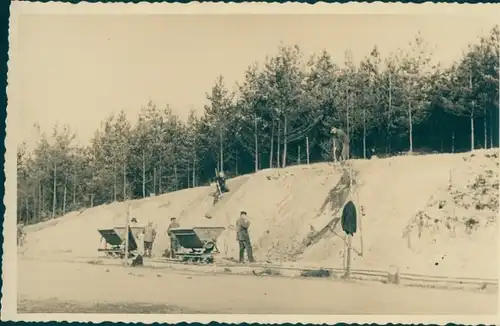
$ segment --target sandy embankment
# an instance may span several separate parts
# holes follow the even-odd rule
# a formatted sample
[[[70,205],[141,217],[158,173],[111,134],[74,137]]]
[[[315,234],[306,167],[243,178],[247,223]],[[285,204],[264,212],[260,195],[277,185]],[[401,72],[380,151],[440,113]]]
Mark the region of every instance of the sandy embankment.
[[[364,255],[353,257],[352,268],[388,270],[392,264],[398,266],[401,272],[435,275],[496,278],[498,274],[497,218],[498,214],[498,149],[471,153],[397,157],[375,160],[352,160],[357,186],[350,198],[359,206],[364,206],[365,215],[359,221],[360,229],[353,239],[354,249]],[[335,195],[342,184],[342,171],[337,167],[324,163],[306,166],[296,166],[284,169],[264,170],[252,175],[239,177],[229,181],[231,192],[218,205],[212,207],[211,187],[196,188],[131,202],[133,215],[142,223],[152,220],[157,226],[159,233],[154,252],[158,258],[168,245],[168,238],[165,233],[171,216],[177,216],[181,226],[214,225],[225,226],[226,230],[221,236],[218,244],[223,256],[236,258],[238,248],[233,231],[227,227],[235,223],[241,209],[248,210],[252,225],[250,230],[257,260],[343,268],[344,262],[344,243],[340,223],[335,225],[334,232],[328,231],[307,247],[305,240],[338,216],[345,199]],[[67,215],[43,225],[28,226],[27,243],[23,249],[25,257],[63,257],[70,260],[76,257],[97,257],[100,238],[97,229],[123,224],[128,203],[114,203]],[[474,218],[473,228],[466,229],[466,219]],[[213,218],[208,221],[204,216],[207,211]],[[486,202],[491,206],[480,206]]]

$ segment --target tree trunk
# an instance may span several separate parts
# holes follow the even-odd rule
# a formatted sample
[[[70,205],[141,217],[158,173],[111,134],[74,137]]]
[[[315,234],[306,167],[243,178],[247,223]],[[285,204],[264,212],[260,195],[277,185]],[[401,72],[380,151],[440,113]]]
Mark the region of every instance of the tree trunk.
[[[66,203],[67,187],[67,181],[68,177],[66,175],[65,178],[64,188],[63,197],[63,215],[65,214],[66,210]]]
[[[474,111],[475,101],[472,101],[471,104],[472,105],[470,115],[471,136],[471,151],[473,151],[475,146],[473,145],[475,144],[474,140]],[[470,67],[469,83],[469,87],[472,92],[472,70]]]
[[[473,109],[470,114],[470,123],[471,141],[471,151],[475,150],[474,149],[474,140],[475,142],[474,135],[474,114]]]
[[[33,214],[32,219],[36,221],[37,215],[37,209],[39,204],[38,202],[37,193],[38,185],[37,187],[33,189]]]
[[[349,122],[350,122],[349,98],[349,90],[347,90],[346,101],[346,131],[348,138],[350,135],[350,126]]]
[[[76,209],[76,173],[74,173],[73,176],[73,209]]]
[[[366,159],[366,109],[367,108],[363,107],[363,159]]]
[[[45,202],[45,198],[47,194],[45,193],[47,193],[46,189],[45,189],[42,184],[41,189],[41,193],[40,191],[41,199],[41,212],[40,217],[45,217],[46,213],[45,208],[46,210]]]
[[[281,126],[281,119],[278,120],[277,138],[277,159],[277,165],[275,165],[279,168],[281,166],[280,161],[280,144]]]
[[[494,139],[493,132],[493,124],[492,113],[490,110],[489,119],[489,133],[490,137],[489,138],[490,144],[490,148],[493,148],[493,137]]]
[[[57,188],[56,184],[57,170],[57,164],[54,164],[54,173],[53,190],[53,203],[52,214],[52,218],[55,218],[56,210],[56,201],[57,193],[56,195]]]
[[[299,165],[301,164],[301,160],[300,155],[301,157],[301,152],[300,150],[301,148],[299,144],[298,149],[297,160],[297,164]]]
[[[156,196],[156,174],[157,176],[156,171],[156,167],[154,167],[153,172],[153,192]]]
[[[484,114],[483,124],[484,134],[484,149],[487,149],[488,147],[487,129],[487,114],[486,105],[485,105],[483,110]],[[490,136],[491,138],[491,135]]]
[[[388,110],[387,129],[387,140],[388,150],[390,154],[392,152],[391,133],[390,126],[391,122],[392,106],[392,74],[390,70],[389,71],[389,101]]]
[[[94,199],[94,179],[95,175],[93,171],[92,175],[91,188],[90,203],[90,207],[93,207]]]
[[[196,179],[196,155],[193,159],[193,165],[192,178],[192,182],[193,188],[196,187],[196,181],[195,183]]]
[[[38,205],[36,201],[36,188],[33,193],[33,212],[31,218],[31,222],[35,222],[36,220],[37,205]]]
[[[174,189],[177,190],[178,190],[178,181],[177,168],[177,164],[174,164]]]
[[[127,198],[126,193],[126,186],[127,188],[126,182],[127,184],[126,179],[126,165],[127,164],[123,163],[123,201],[126,201]]]
[[[335,162],[337,162],[336,151],[337,153],[336,140],[334,137],[332,143],[333,160]]]
[[[143,149],[142,154],[142,188],[143,198],[147,197],[146,196],[146,177],[145,172],[146,168],[145,159],[145,152]]]
[[[220,170],[218,171],[224,171],[224,163],[223,146],[222,128],[221,126],[220,129],[220,140],[219,138],[220,144],[219,143],[220,149]]]
[[[307,163],[309,166],[310,161],[309,152],[310,154],[309,144],[309,140],[307,136],[306,138],[306,155]]]
[[[239,151],[237,151],[235,157],[236,155],[236,162],[235,171],[236,175],[239,175]],[[258,163],[257,165],[257,169],[260,169],[260,164],[259,166],[260,161],[256,162]]]
[[[455,135],[453,131],[452,134],[452,153],[455,153]]]
[[[29,220],[29,201],[28,196],[26,193],[25,200],[25,212],[26,210],[25,224],[28,224]]]
[[[273,166],[273,157],[274,151],[273,147],[274,143],[274,126],[275,122],[273,118],[272,122],[271,137],[270,154],[269,168],[272,168]]]
[[[409,128],[409,153],[412,153],[413,151],[413,128],[412,113],[412,109],[410,101],[408,104]]]
[[[255,154],[255,172],[258,172],[259,168],[259,164],[258,166],[259,160],[258,141],[258,136],[257,134],[258,130],[257,115],[255,115],[254,120],[254,136]]]
[[[37,220],[41,217],[44,210],[43,189],[42,183],[40,181],[39,186],[39,215],[37,216]]]
[[[113,172],[114,183],[113,186],[113,201],[116,202],[117,198],[117,179],[116,170],[114,167]]]
[[[159,194],[163,194],[162,183],[162,165],[160,165],[159,170],[158,182],[158,186]]]
[[[284,117],[283,136],[283,151],[282,164],[282,168],[284,168],[286,167],[287,155],[287,127],[288,121],[286,116]]]

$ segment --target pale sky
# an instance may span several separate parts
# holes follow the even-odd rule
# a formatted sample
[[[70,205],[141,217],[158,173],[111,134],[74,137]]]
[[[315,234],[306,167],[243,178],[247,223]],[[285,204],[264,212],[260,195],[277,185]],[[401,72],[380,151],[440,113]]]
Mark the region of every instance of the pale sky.
[[[242,81],[244,70],[255,61],[263,62],[266,56],[276,53],[279,43],[298,44],[305,55],[326,49],[339,64],[343,62],[345,50],[351,49],[356,61],[368,54],[375,43],[383,56],[409,43],[419,30],[427,41],[435,47],[435,59],[446,64],[461,57],[462,51],[481,34],[489,31],[498,20],[498,16],[405,15],[141,15],[24,15],[19,18],[16,65],[10,68],[20,95],[13,102],[18,113],[20,141],[33,138],[32,125],[38,122],[44,131],[49,131],[55,123],[68,124],[77,132],[80,141],[86,142],[106,116],[123,108],[131,120],[135,119],[141,107],[151,100],[161,107],[168,103],[181,118],[185,118],[191,106],[201,113],[206,102],[205,93],[210,91],[216,77],[221,73],[232,90],[235,81]]]

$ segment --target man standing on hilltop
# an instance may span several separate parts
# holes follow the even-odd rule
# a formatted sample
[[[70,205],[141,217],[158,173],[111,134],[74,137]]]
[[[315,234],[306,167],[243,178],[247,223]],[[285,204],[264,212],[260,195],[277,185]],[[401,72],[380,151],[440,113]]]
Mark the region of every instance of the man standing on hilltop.
[[[237,236],[237,240],[239,243],[240,252],[239,250],[239,262],[242,263],[244,262],[244,254],[245,250],[247,251],[248,259],[250,263],[254,263],[253,253],[251,244],[248,230],[250,223],[246,217],[248,212],[243,211],[240,213],[240,217],[237,221],[236,226]]]
[[[342,149],[341,156],[343,161],[345,161],[349,159],[349,138],[347,134],[342,130],[335,127],[331,128],[331,133],[333,137],[334,142],[338,142],[342,145]]]

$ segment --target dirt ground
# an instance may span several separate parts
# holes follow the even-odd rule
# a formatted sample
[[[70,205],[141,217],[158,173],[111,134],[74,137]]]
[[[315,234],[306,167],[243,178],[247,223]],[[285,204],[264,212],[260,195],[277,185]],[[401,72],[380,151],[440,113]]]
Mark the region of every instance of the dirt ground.
[[[102,266],[79,263],[49,262],[20,259],[18,265],[18,313],[35,312],[98,313],[233,313],[268,314],[439,314],[455,315],[476,314],[495,314],[498,306],[497,294],[431,289],[424,289],[378,284],[368,284],[320,279],[296,279],[288,278],[205,274],[118,266]]]

